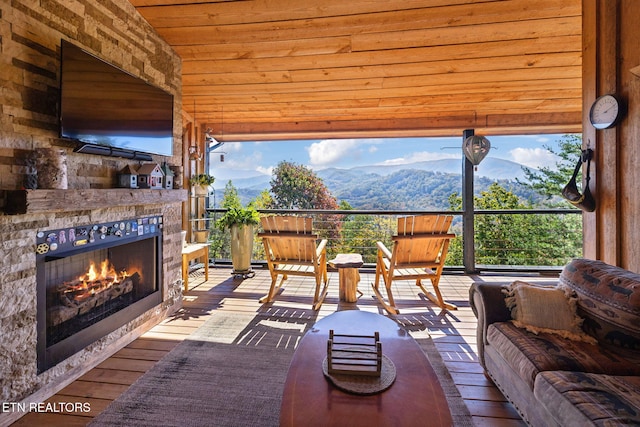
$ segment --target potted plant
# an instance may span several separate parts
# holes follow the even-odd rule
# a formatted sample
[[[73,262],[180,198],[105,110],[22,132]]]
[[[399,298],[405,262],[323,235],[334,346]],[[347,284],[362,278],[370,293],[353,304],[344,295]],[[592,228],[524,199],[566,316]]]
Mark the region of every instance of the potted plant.
[[[253,248],[254,227],[261,221],[258,213],[253,206],[250,205],[244,209],[242,206],[232,207],[227,210],[223,216],[216,221],[216,226],[221,230],[230,230],[231,236],[231,254],[234,274],[245,274],[250,272],[250,265]]]
[[[215,182],[215,178],[211,175],[202,173],[204,174],[199,174],[195,175],[190,178],[190,185],[194,186],[194,190],[196,195],[208,195],[208,187]]]

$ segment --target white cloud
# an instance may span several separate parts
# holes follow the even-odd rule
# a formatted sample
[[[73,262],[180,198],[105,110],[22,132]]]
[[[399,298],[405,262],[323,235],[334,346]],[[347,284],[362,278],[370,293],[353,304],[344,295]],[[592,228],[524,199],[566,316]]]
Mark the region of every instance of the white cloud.
[[[360,146],[363,142],[351,139],[344,140],[325,140],[313,143],[305,149],[308,151],[310,164],[313,166],[323,166],[333,164],[346,157],[358,157],[361,153]]]
[[[275,167],[271,166],[267,168],[260,166],[258,166],[255,170],[260,173],[266,175],[271,176],[274,168]]]
[[[558,157],[549,151],[543,148],[527,148],[520,147],[513,149],[509,152],[514,162],[516,162],[532,168],[551,167],[555,166],[556,162],[558,161]]]
[[[446,159],[453,159],[460,158],[460,155],[448,153],[432,152],[428,152],[415,152],[403,157],[386,160],[379,164],[384,165],[397,165],[414,163],[418,162]]]

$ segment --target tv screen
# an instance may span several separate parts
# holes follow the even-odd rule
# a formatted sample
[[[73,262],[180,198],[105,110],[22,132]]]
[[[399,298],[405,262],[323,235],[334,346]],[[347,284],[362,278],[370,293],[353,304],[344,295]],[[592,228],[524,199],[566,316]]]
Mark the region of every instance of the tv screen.
[[[69,42],[63,41],[61,48],[61,93],[59,115],[61,137],[91,144],[94,149],[85,149],[83,143],[76,151],[135,158],[140,156],[131,153],[141,152],[170,156],[173,150],[173,96],[166,92],[116,67],[101,60]]]

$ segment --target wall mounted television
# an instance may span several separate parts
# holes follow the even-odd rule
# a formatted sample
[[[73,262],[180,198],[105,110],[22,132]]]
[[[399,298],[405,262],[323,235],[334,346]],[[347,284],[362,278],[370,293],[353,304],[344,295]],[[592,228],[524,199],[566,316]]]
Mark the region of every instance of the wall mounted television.
[[[165,91],[108,63],[72,44],[63,40],[61,46],[61,71],[59,121],[60,137],[75,140],[78,144],[74,151],[79,152],[144,160],[151,160],[150,153],[171,157],[173,150],[173,96]]]

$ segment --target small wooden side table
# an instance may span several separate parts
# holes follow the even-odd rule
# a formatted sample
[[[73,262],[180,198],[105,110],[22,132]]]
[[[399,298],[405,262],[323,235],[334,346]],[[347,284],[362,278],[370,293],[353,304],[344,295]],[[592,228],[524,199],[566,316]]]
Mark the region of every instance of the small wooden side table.
[[[339,299],[346,302],[356,302],[357,298],[356,294],[358,291],[357,286],[360,280],[359,269],[363,264],[362,254],[352,254],[338,254],[334,259],[329,261],[329,265],[334,268],[338,269],[339,277]]]
[[[184,286],[184,292],[188,291],[189,263],[192,259],[203,258],[205,273],[205,280],[208,280],[209,274],[208,244],[190,244],[182,248],[182,271]]]

